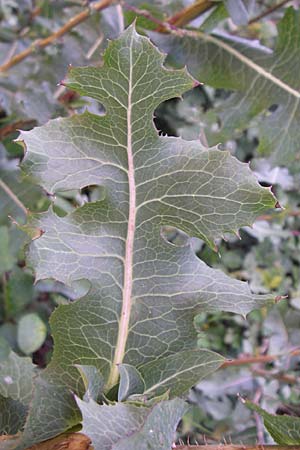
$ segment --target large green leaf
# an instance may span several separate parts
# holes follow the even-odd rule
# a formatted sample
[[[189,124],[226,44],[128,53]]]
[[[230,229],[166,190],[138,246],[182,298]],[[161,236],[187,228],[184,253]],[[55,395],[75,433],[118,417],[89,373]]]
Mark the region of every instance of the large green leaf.
[[[265,426],[277,444],[285,446],[290,445],[300,445],[300,418],[286,415],[282,415],[278,416],[269,413],[252,402],[246,401],[245,404],[248,408],[255,411],[263,417],[264,422]]]
[[[299,149],[300,91],[299,71],[300,29],[300,12],[289,8],[286,12],[278,27],[278,38],[274,52],[252,41],[223,35],[209,35],[199,32],[192,32],[190,36],[179,37],[172,35],[151,35],[156,44],[169,53],[175,65],[186,65],[191,73],[202,82],[217,88],[223,88],[235,91],[217,112],[220,120],[220,131],[214,134],[209,127],[205,130],[211,143],[219,142],[225,139],[232,139],[235,133],[247,128],[251,119],[261,114],[258,123],[260,135],[259,151],[263,154],[271,155],[272,162],[277,165],[287,165],[294,170],[299,170],[300,166]],[[268,110],[272,106],[273,112]]]
[[[74,408],[74,400],[70,397],[62,397],[63,387],[78,393],[83,387],[76,365],[95,366],[103,375],[107,391],[118,382],[120,364],[125,363],[137,368],[156,361],[161,370],[157,383],[167,389],[165,378],[170,378],[170,367],[165,367],[164,358],[174,356],[169,362],[180,369],[178,378],[172,371],[172,383],[176,383],[177,394],[182,376],[182,386],[184,391],[196,381],[188,367],[183,371],[175,356],[178,352],[196,348],[196,332],[192,321],[198,312],[222,310],[245,314],[266,302],[269,296],[253,295],[248,286],[206,266],[193,252],[188,235],[200,238],[212,246],[217,238],[228,232],[234,232],[241,226],[252,223],[257,215],[274,206],[274,198],[268,189],[261,188],[247,166],[239,162],[228,153],[203,147],[197,142],[187,142],[177,138],[159,137],[153,125],[153,111],[162,101],[175,96],[192,87],[194,82],[185,70],[169,71],[162,66],[164,58],[146,38],[139,36],[131,26],[118,40],[111,42],[105,54],[103,67],[72,69],[65,83],[71,88],[103,103],[107,114],[99,116],[89,113],[51,121],[45,126],[20,134],[26,146],[25,167],[51,195],[62,190],[82,188],[93,184],[105,187],[105,199],[86,204],[64,217],[58,217],[52,210],[32,217],[31,225],[42,230],[41,237],[32,242],[28,258],[36,273],[37,280],[53,278],[68,285],[73,285],[84,279],[89,281],[90,291],[75,303],[58,307],[50,320],[55,342],[53,359],[49,367],[39,380],[25,432],[28,445],[41,434],[44,439],[75,424],[80,419]],[[163,233],[163,226],[177,227],[187,234],[181,246],[169,243]],[[37,416],[34,407],[49,402],[51,413]],[[54,432],[48,425],[51,416],[54,423]],[[60,394],[54,397],[55,386],[59,386]],[[200,379],[202,372],[198,366],[196,374]],[[195,365],[190,357],[187,364]]]

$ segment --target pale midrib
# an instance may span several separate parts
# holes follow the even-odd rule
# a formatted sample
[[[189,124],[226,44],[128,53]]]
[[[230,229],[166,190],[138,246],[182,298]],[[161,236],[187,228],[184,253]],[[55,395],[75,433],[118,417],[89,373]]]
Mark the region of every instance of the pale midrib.
[[[295,97],[300,99],[300,92],[294,89],[260,66],[250,59],[229,45],[222,41],[210,35],[208,35],[199,31],[192,31],[186,30],[184,34],[188,35],[194,38],[200,38],[204,40],[215,44],[234,56],[242,62],[249,67],[254,70],[263,77],[269,80],[279,87]]]
[[[136,215],[136,189],[134,173],[134,163],[132,145],[132,59],[132,41],[130,44],[130,59],[128,95],[127,122],[127,144],[128,166],[129,201],[129,209],[127,235],[125,247],[124,274],[124,280],[122,304],[121,317],[120,316],[117,341],[113,363],[106,387],[107,390],[113,386],[118,382],[119,374],[118,366],[123,362],[127,340],[132,302],[133,268],[133,254],[135,227]]]

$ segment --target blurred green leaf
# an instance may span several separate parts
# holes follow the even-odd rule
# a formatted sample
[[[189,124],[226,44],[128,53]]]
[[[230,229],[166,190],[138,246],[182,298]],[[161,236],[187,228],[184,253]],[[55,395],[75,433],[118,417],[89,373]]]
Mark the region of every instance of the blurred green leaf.
[[[45,324],[36,313],[25,314],[19,321],[18,324],[18,328],[17,335],[18,345],[20,349],[24,354],[28,355],[34,352],[39,349],[44,342],[47,334],[47,329]]]
[[[210,145],[225,141],[241,134],[243,130],[249,127],[252,119],[256,118],[259,131],[259,142],[258,153],[269,156],[273,165],[281,165],[289,167],[293,172],[299,171],[300,167],[299,148],[299,128],[300,112],[299,73],[300,61],[298,57],[300,46],[300,12],[291,7],[286,9],[284,17],[278,25],[278,36],[274,52],[269,48],[261,46],[257,41],[228,35],[223,32],[213,35],[197,32],[192,35],[166,35],[150,32],[150,36],[158,46],[169,54],[169,62],[176,67],[186,65],[188,69],[195,78],[213,87],[236,91],[214,111],[209,111],[206,117],[206,124],[205,133]]]
[[[245,25],[248,23],[249,17],[249,13],[248,11],[244,0],[224,0],[224,2],[229,13],[233,21],[236,25]]]
[[[10,274],[5,284],[3,293],[4,299],[4,305],[5,315],[6,319],[13,318],[19,315],[24,309],[34,298],[33,277],[20,268],[16,266]]]
[[[257,405],[246,400],[245,404],[248,408],[256,412],[263,417],[264,423],[267,429],[277,444],[282,445],[300,445],[300,418],[286,415],[273,415],[264,410]]]
[[[0,275],[12,269],[13,266],[16,261],[15,257],[11,254],[10,241],[8,229],[6,226],[0,226]]]

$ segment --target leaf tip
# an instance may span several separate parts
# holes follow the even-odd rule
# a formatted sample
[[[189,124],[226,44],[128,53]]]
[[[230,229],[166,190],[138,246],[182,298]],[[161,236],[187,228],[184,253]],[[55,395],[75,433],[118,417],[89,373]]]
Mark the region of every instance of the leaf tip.
[[[283,300],[288,298],[288,295],[283,296],[279,295],[277,296],[276,296],[274,300],[275,301],[275,305],[276,304]]]
[[[193,84],[193,88],[195,88],[199,86],[203,86],[205,84],[197,80],[194,80]]]
[[[212,247],[213,251],[219,255],[220,258],[220,253],[218,251],[218,245],[215,243],[213,243]]]
[[[246,404],[246,399],[242,397],[240,393],[238,391],[237,396],[238,400],[241,401],[242,404]]]
[[[239,230],[235,230],[234,232],[233,230],[234,235],[236,236],[238,240],[241,240],[241,238]]]

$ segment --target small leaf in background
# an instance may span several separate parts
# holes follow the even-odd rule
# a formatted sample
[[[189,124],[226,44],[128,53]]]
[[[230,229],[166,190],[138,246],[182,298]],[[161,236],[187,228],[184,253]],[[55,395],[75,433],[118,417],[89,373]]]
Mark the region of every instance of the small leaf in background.
[[[195,32],[191,35],[175,36],[150,32],[151,37],[158,47],[167,52],[169,61],[175,67],[186,66],[193,76],[209,86],[234,91],[220,106],[204,115],[206,136],[210,145],[225,141],[241,135],[243,131],[251,126],[251,120],[256,119],[259,132],[258,136],[259,140],[258,153],[268,157],[273,166],[287,166],[294,173],[300,169],[299,148],[300,84],[299,80],[300,12],[290,7],[285,10],[284,16],[278,24],[278,35],[274,50],[261,45],[259,42],[225,34],[223,30],[213,35]],[[243,3],[232,1],[233,5]]]
[[[205,19],[200,28],[201,31],[206,32],[208,33],[212,31],[217,27],[219,23],[228,17],[228,12],[223,2],[219,2],[221,3],[217,3],[217,5],[210,15]]]
[[[47,334],[47,328],[45,324],[42,320],[38,315],[34,313],[24,315],[19,321],[18,324],[18,328],[17,335],[18,345],[20,349],[24,354],[28,355],[34,352],[39,349],[44,342]]]
[[[5,322],[1,324],[0,329],[0,337],[1,341],[3,339],[6,344],[10,346],[8,347],[14,351],[18,351],[17,338],[17,325],[10,322]]]
[[[287,415],[274,415],[269,413],[255,404],[249,401],[243,401],[245,405],[250,409],[256,412],[263,417],[264,422],[265,426],[277,444],[282,445],[300,445],[300,418]]]
[[[228,11],[234,23],[239,26],[242,25],[247,25],[249,18],[249,13],[245,4],[245,0],[225,0],[225,4]]]
[[[4,290],[3,294],[4,298],[4,302],[5,315],[6,319],[14,318],[23,311],[26,306],[31,302],[34,297],[33,279],[32,275],[29,274],[17,266],[15,266],[12,271],[9,275],[7,280],[4,286]]]

